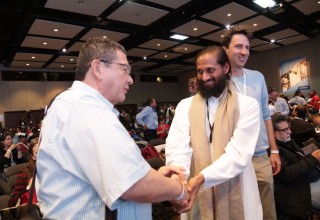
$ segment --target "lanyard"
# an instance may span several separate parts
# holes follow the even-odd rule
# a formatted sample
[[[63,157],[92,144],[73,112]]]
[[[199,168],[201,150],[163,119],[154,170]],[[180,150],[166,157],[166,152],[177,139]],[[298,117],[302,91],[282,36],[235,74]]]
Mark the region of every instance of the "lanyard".
[[[233,79],[233,81],[235,84],[238,91],[238,92],[243,94],[246,95],[246,75],[244,71],[243,72],[243,93],[241,91],[239,87],[235,81]]]
[[[209,143],[212,143],[212,134],[214,126],[214,123],[212,123],[212,126],[210,122],[209,111],[208,99],[206,99],[207,111],[207,117],[210,130],[209,141]]]

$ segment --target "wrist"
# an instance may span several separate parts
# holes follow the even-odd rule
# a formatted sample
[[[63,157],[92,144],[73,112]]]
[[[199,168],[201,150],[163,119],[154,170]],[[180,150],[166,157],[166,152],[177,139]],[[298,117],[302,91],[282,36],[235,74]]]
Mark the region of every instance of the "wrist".
[[[270,150],[270,153],[273,154],[279,154],[279,150]]]
[[[182,188],[182,190],[179,196],[174,199],[177,201],[181,201],[184,197],[185,191],[185,187],[181,181],[177,179],[176,179],[180,184]]]
[[[8,152],[12,152],[12,150],[11,149],[7,149]]]

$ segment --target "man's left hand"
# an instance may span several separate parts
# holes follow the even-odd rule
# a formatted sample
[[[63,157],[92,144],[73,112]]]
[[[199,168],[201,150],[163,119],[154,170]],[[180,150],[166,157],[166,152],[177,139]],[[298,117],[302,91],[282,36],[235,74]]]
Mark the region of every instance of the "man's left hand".
[[[281,168],[281,161],[279,155],[280,154],[275,154],[271,153],[270,156],[270,160],[271,162],[273,175],[277,175],[280,172]]]

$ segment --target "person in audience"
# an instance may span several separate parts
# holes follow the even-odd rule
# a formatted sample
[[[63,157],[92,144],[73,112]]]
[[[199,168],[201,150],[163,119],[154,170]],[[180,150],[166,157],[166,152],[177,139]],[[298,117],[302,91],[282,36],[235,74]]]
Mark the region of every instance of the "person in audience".
[[[25,158],[27,162],[29,158],[28,152],[29,146],[29,144],[27,134],[25,131],[22,131],[19,136],[19,142],[16,144],[19,145],[20,149],[20,150],[22,153],[24,160]]]
[[[161,117],[159,119],[159,124],[157,130],[158,138],[162,139],[166,139],[170,126],[169,125],[165,123],[165,118]]]
[[[147,142],[158,137],[157,136],[158,118],[156,110],[157,104],[156,100],[153,98],[149,98],[147,101],[147,106],[140,112],[136,115],[136,119],[139,125],[143,126],[143,130],[144,138]]]
[[[306,105],[306,100],[301,97],[302,94],[300,90],[297,90],[295,93],[293,98],[289,100],[288,104],[289,103],[291,105]]]
[[[320,133],[320,113],[317,113],[311,116],[311,122],[312,120],[311,124],[315,129],[316,133]]]
[[[256,178],[251,160],[253,155],[259,132],[259,106],[256,100],[238,93],[235,84],[230,80],[230,64],[224,50],[216,45],[201,50],[196,57],[196,64],[198,87],[199,92],[194,96],[184,99],[178,104],[172,124],[166,142],[166,165],[182,165],[186,170],[186,178],[190,177],[188,189],[191,193],[190,201],[179,204],[174,203],[176,210],[180,212],[191,210],[189,219],[205,220],[222,219],[240,219],[253,220],[262,219],[262,210]]]
[[[17,205],[20,205],[27,204],[30,196],[30,189],[31,187],[34,174],[38,149],[39,143],[39,138],[35,138],[31,140],[28,151],[30,156],[29,157],[29,166],[21,170],[23,171],[17,175],[17,178],[15,186],[12,193],[11,192],[11,197],[8,203],[8,207],[13,207]],[[33,203],[38,203],[36,193],[34,193],[33,198]]]
[[[257,179],[261,201],[263,208],[263,218],[266,220],[274,220],[276,217],[273,192],[273,179],[272,175],[276,175],[280,170],[280,160],[275,142],[274,134],[268,106],[268,95],[265,80],[263,74],[257,71],[244,68],[250,54],[250,42],[252,38],[252,32],[243,26],[234,26],[224,33],[224,36],[221,44],[227,54],[231,64],[231,80],[236,84],[238,92],[255,99],[259,103],[260,111],[260,128],[259,137],[256,146],[254,155],[252,159]],[[272,151],[269,158],[267,151],[270,147]]]
[[[6,181],[5,170],[9,167],[13,165],[18,164],[25,162],[25,161],[20,150],[20,146],[12,143],[12,134],[8,132],[3,133],[0,138],[1,143],[0,152],[0,167],[1,179],[2,179]]]
[[[157,171],[151,168],[142,156],[140,150],[118,119],[118,111],[114,111],[114,105],[125,100],[126,95],[133,80],[130,75],[131,69],[127,59],[125,49],[118,43],[108,38],[94,37],[87,40],[82,47],[78,58],[75,79],[71,88],[58,95],[49,107],[41,128],[41,139],[37,159],[37,194],[41,211],[44,219],[80,219],[101,220],[109,213],[108,209],[117,211],[117,220],[152,220],[151,203],[169,200],[186,200],[189,195],[184,184],[178,179],[168,178],[173,173],[182,175],[184,170],[180,167],[162,167]]]
[[[194,78],[189,79],[189,92],[190,96],[195,95],[197,92],[197,90],[196,77],[192,77]]]
[[[312,124],[306,121],[307,115],[307,107],[304,105],[297,105],[294,110],[293,113],[294,118],[292,119],[291,120],[291,138],[294,139],[297,144],[302,148],[304,147],[303,142],[305,142],[311,138],[313,138],[317,141],[319,142],[320,140],[320,134],[317,134]]]
[[[269,100],[271,100],[274,104],[276,113],[277,112],[279,112],[284,115],[289,115],[290,111],[289,106],[286,100],[285,99],[278,96],[278,93],[276,89],[268,87],[270,88],[268,88]]]
[[[307,105],[311,108],[310,112],[314,114],[318,112],[319,112],[320,107],[319,100],[320,102],[319,97],[317,94],[317,91],[316,90],[312,90],[312,91],[309,95],[308,104],[310,105]]]
[[[275,184],[275,197],[278,220],[297,220],[308,219],[308,214],[311,210],[311,202],[310,183],[315,182],[319,182],[320,154],[320,150],[315,150],[309,155],[305,155],[302,150],[290,136],[291,132],[287,117],[283,115],[276,115],[272,117],[275,135],[281,161],[281,170],[278,175],[274,176]],[[319,186],[313,188],[318,190],[317,195],[315,195],[315,201],[319,201]],[[315,184],[319,185],[319,183]]]

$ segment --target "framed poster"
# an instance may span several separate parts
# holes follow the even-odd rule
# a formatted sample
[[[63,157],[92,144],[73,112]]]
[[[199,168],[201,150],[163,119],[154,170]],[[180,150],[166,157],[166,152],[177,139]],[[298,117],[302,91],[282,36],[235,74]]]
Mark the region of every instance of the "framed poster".
[[[280,62],[279,67],[279,71],[281,90],[284,94],[290,94],[294,93],[297,89],[304,90],[310,90],[309,75],[307,64],[307,61],[305,57],[302,58],[297,58],[290,60]]]

